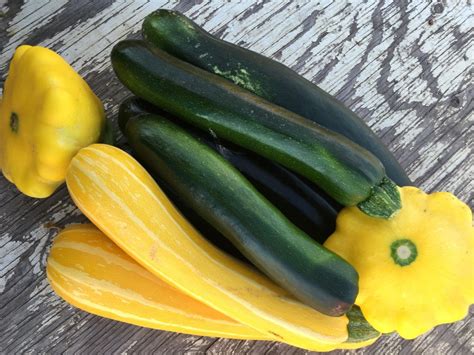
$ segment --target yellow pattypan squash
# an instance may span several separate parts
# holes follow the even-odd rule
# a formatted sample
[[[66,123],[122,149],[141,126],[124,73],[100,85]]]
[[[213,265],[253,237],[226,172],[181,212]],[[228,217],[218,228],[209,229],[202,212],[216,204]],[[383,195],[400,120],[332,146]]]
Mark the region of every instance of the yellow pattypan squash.
[[[474,303],[474,230],[472,226],[472,214],[468,206],[463,203],[450,193],[442,192],[427,194],[415,187],[400,187],[403,208],[390,220],[369,217],[357,208],[353,207],[343,209],[338,216],[336,230],[325,243],[326,247],[337,253],[353,265],[359,274],[359,294],[356,300],[368,322],[377,330],[383,333],[397,331],[403,338],[412,339],[439,324],[457,321],[466,316],[470,304]]]
[[[5,177],[17,186],[20,191],[29,196],[41,198],[49,196],[65,180],[66,170],[70,161],[80,148],[98,141],[102,131],[105,127],[105,117],[102,104],[86,83],[62,57],[49,49],[37,46],[22,45],[15,51],[4,86],[3,95],[0,105],[0,167]]]

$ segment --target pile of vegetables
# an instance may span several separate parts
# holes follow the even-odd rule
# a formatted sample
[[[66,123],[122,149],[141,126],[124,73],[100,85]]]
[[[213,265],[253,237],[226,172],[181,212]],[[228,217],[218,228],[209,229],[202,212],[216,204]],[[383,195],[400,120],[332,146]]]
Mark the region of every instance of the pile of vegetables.
[[[280,63],[213,37],[180,13],[160,9],[144,19],[141,39],[117,42],[111,53],[112,66],[121,83],[135,95],[121,103],[117,122],[132,151],[131,155],[113,145],[101,102],[73,69],[58,55],[46,48],[19,46],[12,60],[0,107],[0,166],[4,175],[24,193],[33,197],[48,197],[65,180],[73,201],[93,224],[69,226],[54,239],[47,265],[48,281],[59,296],[79,308],[101,316],[146,327],[206,336],[278,341],[314,351],[360,348],[374,343],[381,334],[395,331],[409,340],[439,324],[462,320],[474,300],[474,234],[471,209],[447,191],[428,195],[413,185],[397,161],[363,121],[331,96]],[[31,77],[38,82],[25,90]]]

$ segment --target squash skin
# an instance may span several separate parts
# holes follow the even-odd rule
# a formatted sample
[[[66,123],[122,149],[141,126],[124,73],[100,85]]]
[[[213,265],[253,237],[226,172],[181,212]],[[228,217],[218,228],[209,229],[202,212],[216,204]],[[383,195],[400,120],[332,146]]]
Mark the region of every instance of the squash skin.
[[[393,186],[384,182],[388,180],[380,161],[369,152],[346,138],[293,113],[256,96],[226,80],[179,60],[156,48],[150,49],[143,41],[122,41],[114,46],[111,56],[113,68],[119,80],[136,95],[173,114],[200,129],[213,131],[216,135],[275,161],[307,178],[315,183],[341,204],[347,206],[357,205],[362,206],[365,213],[382,218],[390,218],[400,207],[400,200],[386,197],[398,194],[398,190]],[[382,186],[389,186],[390,193],[386,194]]]
[[[48,259],[46,271],[49,282],[55,292],[69,303],[81,309],[100,316],[140,326],[195,335],[239,339],[267,339],[269,338],[251,328],[243,325],[175,289],[143,268],[125,253],[99,230],[91,224],[69,226],[61,231],[54,240]]]
[[[145,18],[142,27],[142,35],[148,43],[161,49],[178,58],[205,70],[225,78],[263,98],[298,114],[345,136],[368,150],[380,159],[384,166],[388,176],[399,186],[413,185],[402,167],[376,134],[369,128],[365,122],[341,102],[289,68],[278,62],[252,51],[221,40],[213,36],[184,15],[176,11],[161,9],[153,12]]]
[[[195,335],[251,340],[271,340],[270,338],[233,320],[184,294],[148,272],[120,249],[104,234],[92,224],[79,224],[66,227],[56,236],[51,248],[46,268],[48,280],[54,291],[63,299],[74,306],[93,314],[123,322],[149,328]],[[350,343],[343,343],[324,349],[328,351],[336,349],[354,349],[370,345],[379,337],[376,335],[367,340]],[[350,317],[349,329],[355,331]],[[122,302],[125,298],[129,302]],[[355,333],[360,334],[356,328]],[[98,288],[102,293],[97,293]]]
[[[80,148],[99,141],[101,133],[104,133],[106,123],[103,104],[77,72],[58,54],[48,48],[37,46],[21,45],[16,49],[9,66],[9,71],[4,83],[3,98],[0,102],[0,170],[8,181],[12,182],[23,194],[36,198],[48,198],[64,181],[68,164]]]
[[[201,237],[173,206],[143,167],[124,151],[108,145],[95,144],[79,151],[69,166],[66,181],[71,197],[82,212],[124,251],[149,271],[185,293],[243,324],[247,325],[276,340],[306,349],[323,350],[347,340],[347,316],[333,317],[326,316],[292,299],[289,294],[249,267],[221,252]]]
[[[285,168],[271,161],[223,140],[187,125],[180,121],[175,117],[161,110],[147,102],[137,97],[130,97],[122,102],[119,108],[118,121],[122,133],[126,135],[125,124],[143,114],[150,113],[162,116],[188,131],[195,137],[213,149],[239,170],[256,188],[292,222],[317,242],[322,244],[334,231],[337,214],[343,207],[332,199],[318,187]],[[226,239],[217,231],[189,208],[165,182],[150,170],[152,175],[168,196],[199,231],[207,238],[234,256],[244,258],[234,247],[229,246]]]
[[[358,277],[352,266],[311,239],[303,232],[295,226],[247,181],[237,170],[214,151],[178,126],[168,120],[157,115],[141,115],[126,124],[126,136],[135,153],[150,171],[157,175],[168,184],[179,197],[198,214],[227,238],[255,265],[264,273],[303,302],[328,315],[336,316],[346,313],[352,305],[358,290]]]

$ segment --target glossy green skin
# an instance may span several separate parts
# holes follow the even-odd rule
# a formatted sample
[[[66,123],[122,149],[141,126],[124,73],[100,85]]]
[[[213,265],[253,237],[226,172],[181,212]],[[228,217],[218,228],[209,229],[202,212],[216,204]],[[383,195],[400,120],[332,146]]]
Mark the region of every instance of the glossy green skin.
[[[189,222],[209,241],[223,251],[244,262],[249,263],[249,261],[239,252],[237,248],[211,225],[202,218],[183,200],[180,197],[158,174],[154,173],[153,169],[147,169],[167,196]],[[159,115],[168,119],[173,119],[170,115],[143,100],[136,97],[132,97],[122,102],[119,108],[118,117],[118,124],[123,136],[127,136],[126,128],[127,122],[139,119],[141,115],[152,113]],[[146,162],[141,160],[140,157],[136,156],[137,160],[142,164],[146,166]]]
[[[343,208],[317,187],[276,163],[241,148],[235,145],[212,136],[212,135],[185,124],[180,120],[137,97],[130,97],[121,103],[118,116],[118,124],[124,135],[126,123],[145,113],[153,113],[164,117],[179,125],[222,156],[238,170],[273,204],[293,223],[318,242],[322,244],[334,232],[337,213]],[[202,234],[213,241],[222,239],[222,235],[210,227],[183,204],[179,202],[172,189],[168,189],[167,194],[178,206],[183,213]],[[225,250],[229,250],[227,244]]]
[[[142,33],[146,41],[155,46],[182,60],[225,78],[265,99],[296,113],[345,136],[374,154],[382,162],[389,177],[400,186],[413,185],[403,169],[395,158],[383,143],[365,123],[362,119],[336,99],[289,68],[271,59],[249,50],[218,39],[214,37],[185,16],[175,11],[160,9],[147,16],[143,22]]]
[[[212,131],[218,136],[255,152],[300,174],[316,184],[342,205],[351,206],[363,202],[371,196],[372,189],[380,183],[385,176],[384,169],[380,161],[369,152],[342,136],[326,129],[292,112],[282,108],[256,96],[226,80],[175,58],[160,49],[150,49],[143,41],[121,41],[113,48],[111,57],[114,70],[120,81],[136,95],[199,128]]]
[[[142,115],[126,124],[126,136],[136,155],[155,174],[168,184],[179,197],[191,208],[229,240],[260,270],[299,299],[323,313],[334,316],[338,316],[347,312],[353,304],[358,291],[358,274],[351,265],[335,254],[314,241],[292,223],[262,195],[229,163],[215,151],[169,120],[156,115]]]

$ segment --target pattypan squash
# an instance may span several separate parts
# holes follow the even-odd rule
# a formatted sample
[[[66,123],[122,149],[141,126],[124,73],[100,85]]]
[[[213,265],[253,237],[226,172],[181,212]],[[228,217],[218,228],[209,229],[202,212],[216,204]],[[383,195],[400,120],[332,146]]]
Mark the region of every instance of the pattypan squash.
[[[343,209],[338,216],[336,230],[325,243],[326,247],[337,253],[353,265],[359,274],[359,293],[356,301],[368,322],[377,330],[383,333],[397,331],[403,338],[412,339],[439,324],[457,321],[466,316],[470,304],[474,303],[474,230],[472,226],[472,214],[468,206],[449,193],[443,192],[427,194],[415,187],[400,187],[403,208],[392,219],[387,220],[370,217],[354,207]]]
[[[105,127],[105,117],[102,104],[86,83],[62,57],[51,50],[43,47],[23,45],[16,49],[9,68],[9,72],[4,85],[3,96],[0,105],[0,168],[7,179],[16,185],[19,190],[28,196],[42,198],[50,196],[65,179],[66,170],[72,158],[80,148],[98,141],[102,131]]]

